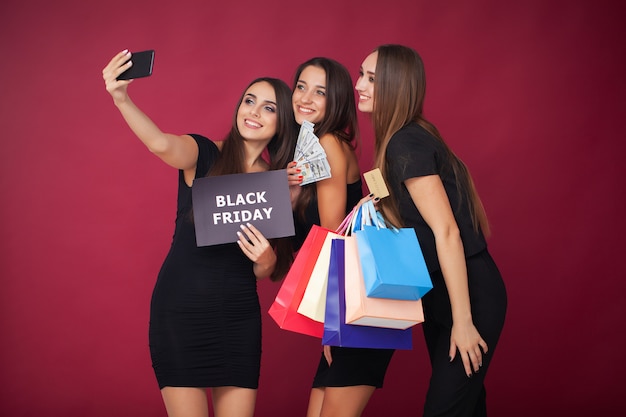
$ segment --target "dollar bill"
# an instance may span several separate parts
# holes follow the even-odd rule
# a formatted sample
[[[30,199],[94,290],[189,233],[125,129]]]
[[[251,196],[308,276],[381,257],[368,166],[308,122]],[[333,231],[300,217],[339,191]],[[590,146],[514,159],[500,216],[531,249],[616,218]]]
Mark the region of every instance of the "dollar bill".
[[[303,178],[301,185],[305,185],[331,177],[330,166],[328,162],[326,154],[317,137],[313,131],[314,124],[304,120],[301,126],[297,141],[294,157],[297,167],[301,169],[301,174]]]

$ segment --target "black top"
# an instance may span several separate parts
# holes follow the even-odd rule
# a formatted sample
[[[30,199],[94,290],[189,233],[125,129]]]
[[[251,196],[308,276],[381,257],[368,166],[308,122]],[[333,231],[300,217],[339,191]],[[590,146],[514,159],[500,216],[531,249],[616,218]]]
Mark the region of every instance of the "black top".
[[[314,224],[319,225],[321,223],[319,215],[317,197],[313,197],[305,209],[305,220],[301,220],[299,213],[294,213],[294,217],[295,235],[293,241],[294,250],[299,250],[311,228]],[[347,184],[347,196],[345,214],[347,215],[360,200],[363,196],[362,189],[362,182],[360,178],[357,181],[351,184]],[[306,186],[315,186],[315,183]]]
[[[433,272],[440,269],[436,251],[434,235],[414,204],[406,187],[404,181],[411,178],[432,175],[440,175],[460,232],[466,257],[471,256],[485,249],[487,245],[482,232],[475,233],[466,198],[459,195],[456,179],[451,167],[447,161],[445,148],[440,141],[416,123],[410,123],[401,129],[393,135],[387,147],[386,158],[388,169],[388,181],[398,202],[400,214],[406,227],[414,228],[424,255],[429,271]]]

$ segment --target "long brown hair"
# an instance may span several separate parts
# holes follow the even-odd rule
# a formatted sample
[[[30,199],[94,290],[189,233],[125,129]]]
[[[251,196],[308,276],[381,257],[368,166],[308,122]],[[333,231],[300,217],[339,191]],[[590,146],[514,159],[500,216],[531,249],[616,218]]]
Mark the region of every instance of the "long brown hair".
[[[374,103],[372,118],[375,136],[375,166],[380,169],[386,181],[388,177],[388,169],[386,161],[386,149],[392,135],[409,123],[416,122],[441,142],[446,152],[446,160],[457,180],[459,196],[467,200],[475,232],[481,231],[489,236],[489,226],[484,208],[476,190],[469,171],[464,163],[453,152],[443,139],[436,127],[423,117],[423,110],[426,87],[425,71],[422,59],[416,51],[403,45],[388,44],[377,47],[374,51],[378,53],[375,72]],[[396,226],[401,226],[402,222],[394,195],[380,201],[379,206],[386,219]]]
[[[324,57],[314,57],[301,64],[297,69],[294,78],[292,91],[296,88],[302,72],[310,65],[325,70],[326,84],[326,106],[324,118],[314,126],[314,132],[319,139],[328,132],[340,140],[349,144],[352,148],[356,150],[359,134],[355,98],[351,76],[347,68],[340,63],[332,59]],[[304,212],[310,201],[316,197],[316,183],[311,183],[302,187],[295,204],[294,210],[303,221],[304,219]]]
[[[256,83],[265,82],[273,87],[276,97],[276,104],[277,126],[275,134],[267,146],[270,170],[285,169],[287,165],[293,158],[298,131],[298,126],[295,120],[291,100],[291,90],[285,82],[279,79],[267,77],[262,77],[254,80],[245,88],[236,106],[230,131],[225,137],[219,157],[207,175],[211,176],[244,173],[244,140],[237,126],[237,113],[247,90]],[[290,237],[285,238],[272,239],[271,243],[276,253],[277,259],[274,271],[270,277],[271,281],[279,281],[286,275],[293,260],[293,250]]]
[[[231,129],[224,139],[220,156],[206,176],[234,174],[244,172],[244,140],[237,126],[237,114],[246,92],[252,85],[263,82],[268,83],[274,90],[276,97],[276,104],[277,126],[275,134],[267,146],[270,166],[270,170],[286,168],[287,164],[292,160],[297,136],[297,125],[294,120],[293,109],[291,103],[291,91],[286,83],[278,78],[262,77],[254,80],[245,88],[238,102],[233,115]]]

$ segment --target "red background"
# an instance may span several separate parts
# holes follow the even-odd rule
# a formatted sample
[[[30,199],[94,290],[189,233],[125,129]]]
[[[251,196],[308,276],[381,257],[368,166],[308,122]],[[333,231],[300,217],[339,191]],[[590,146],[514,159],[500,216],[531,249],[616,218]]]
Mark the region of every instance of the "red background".
[[[620,414],[626,369],[624,327],[625,306],[624,257],[624,129],[626,84],[625,15],[620,1],[527,0],[522,2],[389,0],[382,2],[239,2],[115,0],[107,2],[3,0],[0,6],[0,195],[0,414],[10,416],[165,416],[164,409],[150,364],[147,338],[149,300],[156,275],[170,243],[175,212],[176,172],[148,152],[125,125],[104,88],[100,70],[120,49],[156,49],[155,75],[132,84],[132,96],[163,130],[179,133],[196,132],[218,139],[227,131],[238,95],[251,79],[264,74],[290,80],[298,63],[318,54],[338,59],[356,76],[362,59],[379,43],[396,42],[416,47],[425,60],[428,77],[426,112],[461,158],[469,165],[492,221],[491,250],[505,276],[510,302],[506,326],[487,382],[489,406],[492,416],[609,415]],[[319,340],[281,330],[264,314],[264,350],[257,416],[303,416],[311,380],[318,358]],[[414,351],[400,351],[391,363],[384,389],[377,391],[364,415],[419,416],[430,371],[420,329],[416,327]],[[362,170],[370,168],[372,131],[367,118],[363,117]],[[278,291],[278,284],[263,280],[258,286],[264,313]]]

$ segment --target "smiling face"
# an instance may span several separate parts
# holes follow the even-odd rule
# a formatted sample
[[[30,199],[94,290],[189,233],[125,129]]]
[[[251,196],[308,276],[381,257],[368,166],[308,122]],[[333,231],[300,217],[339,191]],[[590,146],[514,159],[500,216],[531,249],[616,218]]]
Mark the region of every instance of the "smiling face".
[[[375,72],[378,55],[378,51],[376,51],[366,57],[361,66],[358,79],[355,85],[355,88],[359,95],[357,108],[361,111],[367,113],[372,113],[374,106],[374,94]]]
[[[269,141],[276,134],[277,126],[277,110],[276,95],[273,87],[268,83],[264,81],[251,85],[245,92],[237,113],[237,127],[242,137],[247,140],[256,140]]]
[[[299,125],[305,120],[315,124],[321,121],[325,117],[326,107],[326,74],[325,70],[316,66],[308,66],[301,72],[292,95],[292,103],[296,121]]]

